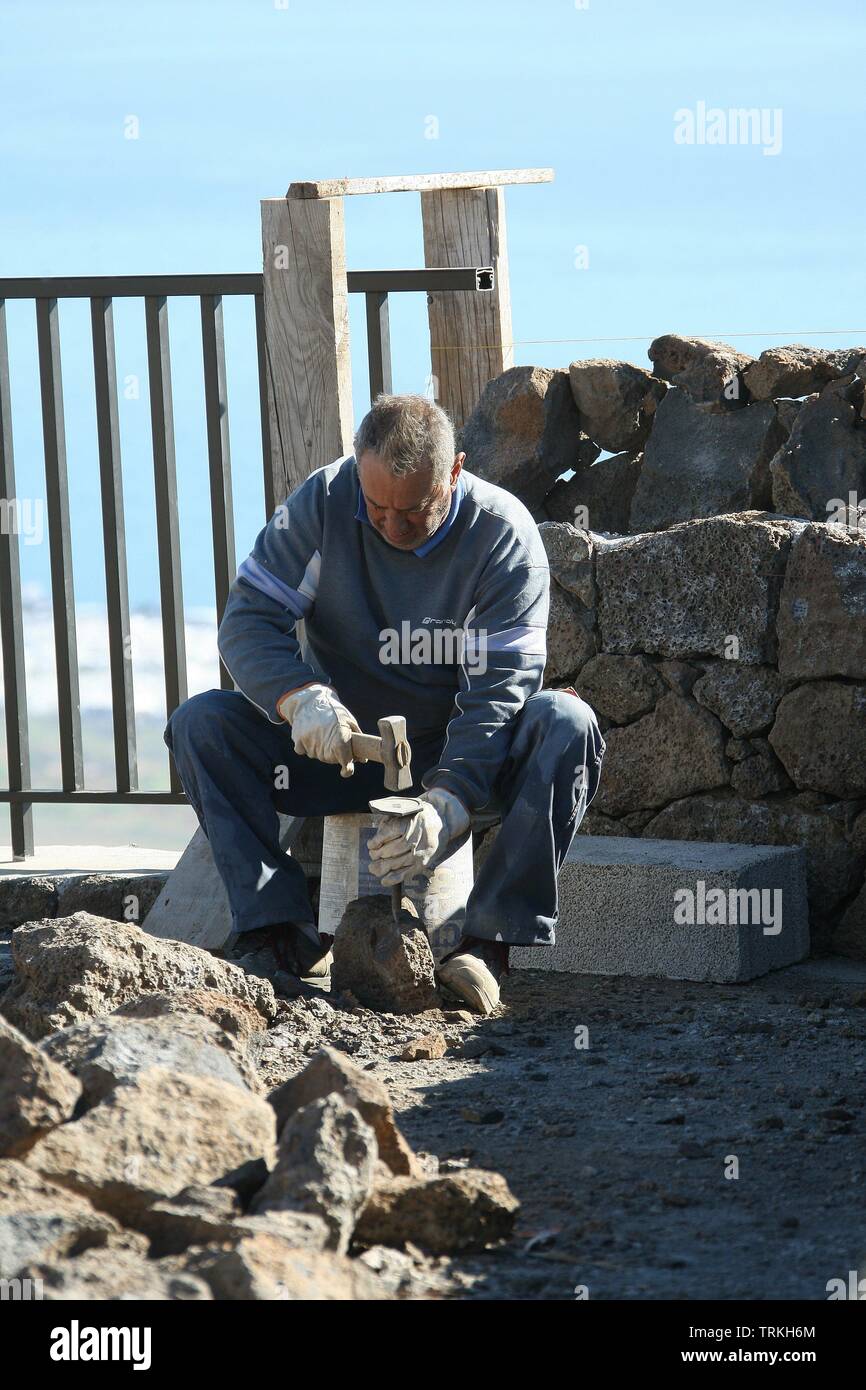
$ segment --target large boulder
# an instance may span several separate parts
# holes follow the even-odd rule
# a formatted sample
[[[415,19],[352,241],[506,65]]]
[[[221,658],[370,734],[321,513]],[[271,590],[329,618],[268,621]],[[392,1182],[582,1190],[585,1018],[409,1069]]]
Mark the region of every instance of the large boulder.
[[[521,365],[510,369],[489,382],[460,434],[460,448],[467,454],[466,467],[473,473],[516,494],[530,508],[538,506],[561,473],[586,467],[596,459],[600,450],[582,431],[567,371]]]
[[[511,1233],[519,1206],[504,1177],[497,1173],[484,1170],[466,1169],[456,1173],[424,1180],[394,1177],[377,1185],[363,1211],[356,1230],[356,1239],[361,1243],[371,1245],[401,1245],[410,1241],[435,1255],[482,1249],[488,1244],[506,1239]]]
[[[600,653],[590,659],[581,670],[578,682],[578,693],[596,711],[616,724],[626,724],[651,711],[667,687],[652,663],[642,656],[618,656],[606,653]]]
[[[629,524],[630,531],[655,530],[695,518],[769,507],[771,500],[770,463],[785,437],[772,404],[759,404],[721,413],[711,407],[694,402],[684,390],[669,390],[658,410],[634,493]]]
[[[330,1239],[329,1228],[319,1216],[293,1211],[274,1211],[264,1215],[243,1215],[239,1198],[231,1188],[191,1186],[173,1198],[155,1202],[136,1218],[136,1227],[147,1234],[152,1257],[159,1257],[182,1253],[191,1246],[215,1243],[234,1244],[252,1235],[262,1234],[275,1236],[295,1249],[325,1249]]]
[[[784,687],[776,669],[769,666],[748,666],[732,661],[720,661],[712,664],[705,673],[693,686],[693,693],[696,700],[717,716],[733,735],[743,738],[770,728]]]
[[[18,977],[1,1001],[4,1015],[28,1036],[37,1039],[66,1026],[108,1013],[146,993],[212,989],[251,1004],[265,1020],[276,1017],[276,1001],[271,984],[186,943],[152,937],[137,927],[80,912],[68,918],[31,922],[14,930],[12,951]]]
[[[64,1067],[53,1061],[16,1029],[0,1016],[0,1156],[13,1157],[24,1153],[44,1134],[72,1116],[82,1091],[80,1083]]]
[[[744,405],[748,397],[743,385],[743,373],[755,359],[746,354],[739,352],[728,345],[710,340],[667,334],[654,339],[648,350],[654,374],[688,391],[694,400],[728,406]]]
[[[622,452],[598,460],[569,479],[559,479],[544,499],[543,512],[553,522],[566,523],[596,532],[620,534],[628,532],[631,507],[643,461],[643,455]]]
[[[381,893],[360,897],[349,902],[337,927],[333,945],[332,983],[335,991],[349,991],[363,1006],[383,1012],[405,1013],[422,1012],[438,1003],[434,973],[434,960],[428,939],[408,897],[402,897],[401,921],[395,923],[390,894]]]
[[[660,699],[653,712],[625,727],[610,729],[605,736],[607,745],[601,782],[594,801],[594,809],[606,815],[617,816],[641,809],[660,807],[673,800],[725,785],[729,782],[729,768],[724,753],[725,736],[721,724],[693,701],[670,692]]]
[[[792,781],[798,789],[820,792],[842,799],[866,798],[866,686],[832,681],[813,681],[789,692],[780,701],[769,741]]]
[[[820,390],[829,383],[854,371],[866,350],[862,348],[831,350],[795,344],[768,348],[747,368],[743,377],[753,400],[768,401],[778,397],[801,397]]]
[[[76,1076],[83,1087],[85,1106],[89,1108],[103,1100],[115,1086],[130,1080],[152,1067],[165,1067],[176,1073],[209,1077],[246,1090],[259,1091],[261,1087],[256,1069],[228,1035],[214,1022],[193,1014],[179,1014],[169,1018],[138,1020],[111,1016],[75,1025],[52,1034],[40,1044],[43,1052]]]
[[[349,1105],[356,1109],[375,1132],[380,1158],[395,1175],[419,1176],[423,1170],[396,1124],[389,1094],[382,1081],[357,1066],[344,1054],[326,1046],[315,1053],[305,1068],[273,1091],[268,1098],[276,1113],[278,1135],[293,1114],[310,1103],[336,1093]]]
[[[571,389],[580,414],[581,427],[590,438],[604,450],[614,453],[639,450],[648,436],[656,408],[666,389],[663,383],[646,370],[626,362],[603,359],[591,359],[573,362],[569,368]],[[605,529],[594,524],[592,529]]]
[[[98,1211],[86,1199],[47,1179],[20,1161],[0,1158],[0,1279],[15,1277],[23,1266],[39,1261],[53,1261],[73,1252],[104,1244],[107,1234],[119,1230],[116,1221],[104,1212]]]
[[[836,514],[842,505],[846,505],[851,494],[862,497],[866,491],[866,429],[859,413],[864,400],[862,381],[845,384],[844,380],[826,387],[816,399],[805,404],[796,419],[788,439],[781,447],[771,463],[773,508],[778,512],[826,521]]]
[[[620,654],[647,653],[669,657],[712,656],[734,658],[748,664],[773,664],[776,653],[775,618],[791,536],[798,523],[760,513],[697,520],[660,532],[627,538],[596,548],[596,570],[602,650]]]
[[[277,1164],[253,1202],[252,1211],[259,1214],[280,1211],[307,1213],[321,1217],[330,1232],[329,1247],[343,1254],[348,1248],[358,1216],[372,1189],[378,1158],[378,1147],[374,1131],[355,1109],[335,1093],[305,1105],[288,1119],[280,1136]]]
[[[40,1297],[46,1301],[211,1301],[213,1296],[207,1282],[193,1273],[175,1267],[173,1263],[150,1259],[143,1253],[122,1249],[90,1250],[74,1257],[48,1263],[30,1265],[21,1272],[24,1277],[39,1281]]]
[[[244,1046],[267,1030],[268,1020],[252,1002],[239,998],[233,998],[214,990],[203,989],[172,992],[160,992],[139,996],[112,1012],[114,1017],[136,1019],[168,1019],[176,1015],[194,1014],[214,1022],[240,1046]]]
[[[866,534],[839,526],[815,523],[805,527],[792,545],[781,595],[777,624],[780,674],[788,682],[837,676],[866,680]]]
[[[90,1199],[93,1205],[133,1224],[138,1214],[158,1199],[174,1196],[191,1184],[205,1185],[225,1179],[253,1160],[270,1165],[275,1157],[275,1117],[268,1102],[236,1086],[207,1077],[189,1076],[154,1067],[112,1090],[101,1103],[80,1118],[48,1134],[26,1155],[32,1169]]]
[[[291,1248],[286,1241],[272,1235],[258,1234],[246,1237],[229,1249],[219,1243],[191,1251],[184,1262],[189,1273],[206,1281],[216,1299],[226,1301],[301,1301],[308,1303],[323,1301],[378,1301],[391,1296],[375,1274],[362,1263],[331,1252]]]

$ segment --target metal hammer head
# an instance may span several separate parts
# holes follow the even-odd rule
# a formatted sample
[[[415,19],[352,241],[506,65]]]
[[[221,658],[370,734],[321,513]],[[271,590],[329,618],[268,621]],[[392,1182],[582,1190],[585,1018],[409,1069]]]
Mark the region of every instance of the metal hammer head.
[[[378,728],[381,739],[381,748],[385,787],[393,792],[407,791],[412,785],[411,760],[411,750],[407,738],[405,716],[389,716],[378,720]]]

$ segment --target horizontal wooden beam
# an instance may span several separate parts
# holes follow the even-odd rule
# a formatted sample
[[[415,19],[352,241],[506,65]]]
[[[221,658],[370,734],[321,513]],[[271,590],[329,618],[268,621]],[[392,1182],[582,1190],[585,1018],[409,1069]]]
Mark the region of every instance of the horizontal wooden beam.
[[[550,168],[526,168],[507,170],[492,170],[457,173],[439,173],[347,179],[329,179],[295,182],[290,185],[286,196],[291,199],[321,199],[342,196],[404,191],[426,192],[446,189],[483,188],[517,184],[550,183],[554,178],[554,170]]]

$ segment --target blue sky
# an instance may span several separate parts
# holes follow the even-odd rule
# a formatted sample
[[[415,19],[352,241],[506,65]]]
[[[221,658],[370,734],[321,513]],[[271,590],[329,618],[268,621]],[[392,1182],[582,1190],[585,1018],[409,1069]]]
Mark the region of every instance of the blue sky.
[[[555,184],[509,190],[507,201],[516,361],[563,367],[576,357],[617,356],[644,363],[650,338],[665,331],[724,336],[749,351],[800,338],[833,347],[866,340],[863,161],[866,6],[856,0],[729,0],[724,6],[683,0],[534,0],[440,0],[440,4],[282,0],[140,0],[137,4],[2,0],[0,11],[0,275],[250,271],[260,269],[259,198],[280,196],[293,178],[553,165]],[[209,605],[213,597],[197,305],[171,303],[185,598],[190,605]],[[87,308],[61,306],[77,597],[84,603],[103,598]],[[138,303],[116,309],[120,382],[140,376],[141,398],[121,402],[132,602],[154,602],[157,594],[142,311]],[[262,521],[260,450],[250,315],[244,303],[226,304],[238,558],[246,554]],[[348,263],[352,269],[422,265],[419,199],[404,194],[347,200]],[[9,308],[18,493],[37,496],[44,488],[31,308]],[[782,150],[768,157],[759,145],[675,144],[674,112],[708,106],[781,110]],[[423,390],[429,369],[424,300],[406,298],[391,311],[396,390]],[[352,316],[356,420],[368,405],[360,304]],[[22,547],[25,581],[47,585],[47,546]],[[137,141],[123,138],[130,114],[141,123]],[[574,266],[577,246],[588,248],[588,269]],[[434,115],[439,138],[424,138]]]

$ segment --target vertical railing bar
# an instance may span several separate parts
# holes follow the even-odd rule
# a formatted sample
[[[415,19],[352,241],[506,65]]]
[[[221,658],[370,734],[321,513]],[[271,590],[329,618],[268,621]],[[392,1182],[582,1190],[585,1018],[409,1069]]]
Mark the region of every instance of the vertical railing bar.
[[[267,357],[264,316],[263,293],[254,295],[259,395],[264,484],[265,521],[270,519],[282,498],[278,499],[274,496],[270,419],[267,386]]]
[[[20,511],[15,489],[10,383],[5,301],[0,298],[0,499],[6,503],[0,526],[0,642],[2,646],[4,702],[9,791],[30,789],[30,768],[22,605],[18,532]],[[10,821],[13,859],[20,860],[34,852],[32,803],[10,802]]]
[[[118,791],[136,790],[138,786],[131,643],[117,389],[112,298],[101,297],[90,300],[105,572],[116,785]]]
[[[179,527],[167,301],[166,296],[145,296],[145,313],[156,511],[157,538],[167,717],[187,698],[186,656]],[[181,783],[174,764],[170,759],[171,790],[181,790]]]
[[[217,622],[221,620],[236,569],[225,353],[222,296],[205,294],[200,298],[203,362],[208,452]],[[222,688],[234,689],[233,679],[221,661],[220,674]]]
[[[63,790],[71,791],[83,788],[83,764],[76,629],[66,451],[61,370],[58,304],[57,299],[37,299],[36,311],[48,523],[61,763]]]
[[[368,357],[368,372],[370,387],[371,403],[381,392],[390,393],[392,389],[388,295],[384,292],[367,292],[365,296]]]

